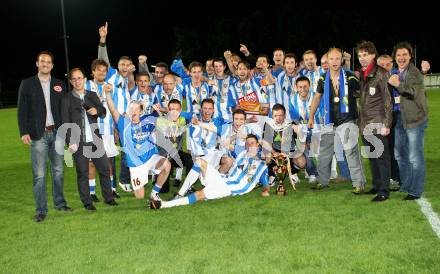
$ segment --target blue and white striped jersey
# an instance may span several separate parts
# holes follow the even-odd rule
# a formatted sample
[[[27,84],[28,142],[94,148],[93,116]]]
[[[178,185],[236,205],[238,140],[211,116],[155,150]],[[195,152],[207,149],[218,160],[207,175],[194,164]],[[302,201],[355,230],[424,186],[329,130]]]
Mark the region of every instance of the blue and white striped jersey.
[[[279,74],[283,72],[284,71],[283,66],[274,66],[273,68],[272,66],[271,73],[276,79],[279,75]]]
[[[244,151],[238,155],[233,165],[228,174],[225,178],[226,179],[226,183],[231,190],[231,195],[242,195],[252,191],[259,181],[263,186],[268,186],[268,173],[267,166],[264,161],[253,157],[246,156],[247,151]]]
[[[211,123],[217,128],[217,132],[213,132],[202,128],[198,125],[191,125],[189,128],[189,147],[191,151],[192,155],[197,156],[207,155],[209,151],[213,150],[217,148],[218,140],[218,136],[222,135],[222,127],[225,122],[221,117],[217,117],[212,119]]]
[[[299,73],[302,77],[303,76],[307,77],[310,81],[310,91],[312,92],[316,92],[317,87],[320,76],[323,71],[320,66],[313,70],[311,71],[307,70],[307,68],[302,69]]]
[[[226,148],[229,156],[236,158],[239,154],[245,150],[246,135],[251,134],[255,134],[260,141],[261,138],[261,132],[257,132],[253,128],[246,125],[241,126],[239,130],[237,130],[234,128],[232,123],[228,123],[223,125],[222,132],[220,137],[222,141],[227,141],[234,146],[233,152]]]
[[[106,93],[102,91],[103,87],[103,84],[101,84],[97,83],[92,80],[88,80],[85,84],[85,89],[89,91],[96,92],[101,102],[105,108],[106,110],[106,116],[103,118],[98,117],[97,121],[99,126],[99,133],[102,135],[113,135],[114,133],[114,125],[112,116],[108,108],[108,106],[106,100]]]
[[[231,76],[227,76],[223,79],[218,79],[215,77],[209,78],[216,83],[213,85],[209,85],[210,91],[210,97],[214,100],[215,108],[214,117],[223,117],[227,121],[232,121],[232,114],[231,107],[228,106],[228,100],[230,91],[229,87],[234,84],[237,79]]]
[[[153,105],[158,103],[158,100],[154,92],[148,93],[150,94],[146,93],[145,94],[140,92],[137,86],[136,85],[132,92],[131,99],[132,101],[136,100],[137,101],[141,101],[143,104],[144,110],[144,114],[148,115],[153,113],[154,112]]]
[[[194,87],[191,80],[189,79],[188,81],[184,81],[183,90],[183,94],[186,95],[186,108],[187,112],[191,112],[195,114],[199,114],[200,112],[201,106],[201,102],[205,99],[210,97],[209,91],[209,87],[207,82],[202,82],[200,87]]]
[[[130,94],[128,88],[128,79],[121,76],[117,70],[112,67],[110,67],[106,77],[106,82],[113,85],[113,101],[117,109],[120,114],[128,113],[128,107],[130,100]]]
[[[180,101],[182,103],[183,98],[182,96],[183,90],[183,86],[180,84],[176,84],[176,86],[172,92],[170,93],[172,94],[167,94],[163,88],[162,85],[158,86],[156,86],[156,90],[155,92],[157,97],[159,101],[160,106],[164,108],[169,106],[168,105],[169,101],[172,99],[176,99]]]
[[[290,105],[290,110],[291,110],[290,114],[291,120],[294,120],[302,124],[307,124],[309,117],[311,106],[311,104],[315,95],[314,93],[309,93],[309,96],[307,100],[302,100],[298,92],[291,98]],[[321,103],[315,113],[315,124],[321,124],[322,110],[322,108],[323,104]]]
[[[257,78],[252,78],[247,80],[247,81],[243,83],[238,81],[234,84],[230,86],[230,97],[228,102],[229,106],[233,108],[243,102],[256,102],[262,104],[266,104],[270,103],[269,95],[262,85],[260,87],[260,82],[255,79]]]
[[[275,104],[279,104],[283,105],[286,109],[286,118],[291,119],[290,115],[291,111],[291,105],[290,103],[292,98],[295,94],[297,92],[295,84],[296,79],[299,75],[292,76],[288,76],[284,70],[277,76],[276,82],[275,91],[271,97],[272,107],[274,103]]]
[[[132,123],[130,119],[125,116],[120,116],[117,126],[121,143],[126,154],[127,162],[127,167],[137,167],[147,162],[154,154],[159,154],[153,134],[157,118],[155,117],[145,115],[140,117],[141,121],[137,124]]]

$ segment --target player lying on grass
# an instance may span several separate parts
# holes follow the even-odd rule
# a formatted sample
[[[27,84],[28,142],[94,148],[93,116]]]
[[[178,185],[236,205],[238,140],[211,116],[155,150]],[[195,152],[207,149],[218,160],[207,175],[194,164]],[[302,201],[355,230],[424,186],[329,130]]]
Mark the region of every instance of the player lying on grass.
[[[253,190],[258,183],[263,184],[263,189],[262,196],[269,196],[269,191],[267,169],[265,162],[261,160],[258,155],[259,149],[259,145],[257,137],[253,134],[249,134],[246,139],[246,150],[239,154],[233,165],[227,175],[223,175],[216,169],[204,160],[199,158],[195,163],[188,176],[197,176],[205,186],[202,190],[197,191],[187,196],[169,201],[150,200],[150,209],[166,208],[185,205],[192,204],[198,201],[223,198],[228,196],[243,195]]]

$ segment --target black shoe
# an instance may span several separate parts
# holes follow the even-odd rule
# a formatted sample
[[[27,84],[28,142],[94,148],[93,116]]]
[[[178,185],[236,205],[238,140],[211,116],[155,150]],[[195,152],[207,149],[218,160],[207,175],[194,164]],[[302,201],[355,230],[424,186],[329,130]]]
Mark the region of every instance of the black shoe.
[[[34,217],[35,222],[40,222],[44,221],[45,217],[46,219],[46,214],[41,213],[37,213]]]
[[[168,193],[170,188],[170,185],[168,179],[163,185],[161,188],[160,193]],[[153,185],[155,185],[154,183]]]
[[[90,194],[91,198],[93,202],[99,202],[99,200],[97,196],[95,195],[97,194]]]
[[[112,192],[113,198],[115,198],[119,199],[120,197],[120,196],[114,189]]]
[[[380,202],[384,201],[388,199],[388,197],[383,195],[379,195],[375,196],[371,201],[374,202]]]
[[[90,205],[84,205],[84,208],[89,211],[96,211],[96,207],[92,204],[88,204]]]
[[[364,193],[366,194],[369,195],[374,195],[378,193],[378,190],[373,188],[368,191]]]
[[[328,183],[327,185],[324,185],[318,182],[317,182],[310,188],[313,190],[322,190],[326,188],[330,188],[329,187]]]
[[[160,209],[161,207],[161,202],[162,201],[158,200],[151,199],[149,205],[150,209]]]
[[[181,183],[181,181],[176,179],[174,182],[173,186],[175,187],[179,187]]]
[[[113,199],[107,202],[104,203],[111,206],[115,206],[120,205]]]
[[[405,200],[416,200],[421,198],[416,196],[409,194],[407,196],[402,199]]]
[[[63,206],[56,209],[59,211],[62,211],[69,212],[73,211],[73,209],[67,206]]]
[[[187,192],[186,195],[193,193],[197,191],[195,188],[194,189],[192,185]]]

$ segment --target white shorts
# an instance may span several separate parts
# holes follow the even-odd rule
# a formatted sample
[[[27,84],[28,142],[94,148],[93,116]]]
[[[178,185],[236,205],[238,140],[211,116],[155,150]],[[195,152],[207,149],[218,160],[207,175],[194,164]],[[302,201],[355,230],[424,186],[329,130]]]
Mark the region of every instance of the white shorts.
[[[221,159],[224,154],[227,154],[223,151],[215,149],[211,150],[204,156],[199,158],[204,160],[208,163],[207,164],[217,169],[219,168]]]
[[[148,175],[150,171],[155,174],[159,174],[160,170],[155,168],[157,167],[156,166],[160,160],[164,159],[165,158],[157,154],[154,154],[147,162],[139,166],[135,167],[130,167],[129,170],[130,170],[131,182],[133,189],[136,190],[141,188],[148,183]]]
[[[217,199],[229,196],[231,196],[231,192],[230,189],[226,183],[226,178],[223,177],[218,170],[209,165],[207,167],[206,173],[204,177],[202,177],[201,181],[205,186],[203,190],[204,194],[207,199]]]
[[[118,149],[115,144],[114,139],[114,135],[102,135],[102,138],[105,151],[108,158],[117,156],[119,153]]]
[[[257,123],[249,123],[245,125],[250,128],[253,132],[260,136],[263,136],[263,130],[265,122],[270,118],[267,116],[258,115],[254,115],[257,119]]]

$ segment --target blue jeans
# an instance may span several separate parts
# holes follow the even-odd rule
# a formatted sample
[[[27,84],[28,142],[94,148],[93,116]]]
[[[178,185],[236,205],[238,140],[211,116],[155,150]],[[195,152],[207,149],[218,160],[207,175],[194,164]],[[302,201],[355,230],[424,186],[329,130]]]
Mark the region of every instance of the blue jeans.
[[[318,173],[315,165],[312,158],[310,157],[309,156],[309,149],[306,148],[304,151],[304,155],[306,159],[306,170],[309,176],[311,175],[318,176]]]
[[[48,157],[51,164],[50,168],[52,180],[52,187],[53,203],[56,208],[60,208],[67,205],[63,193],[63,155],[59,155],[55,150],[56,131],[46,131],[40,140],[32,140],[31,147],[32,175],[33,173],[33,189],[36,211],[38,213],[47,214],[48,209],[47,206],[46,181],[47,159]]]
[[[394,149],[395,157],[398,163],[401,183],[400,191],[405,192],[414,196],[421,197],[424,187],[426,172],[426,165],[424,155],[424,138],[425,130],[427,127],[427,120],[415,128],[407,129],[403,127],[401,115],[399,113],[395,128],[395,144]]]
[[[349,169],[346,157],[344,152],[344,161],[337,161],[337,165],[339,166],[340,176],[344,178],[344,179],[351,180],[350,172]]]

